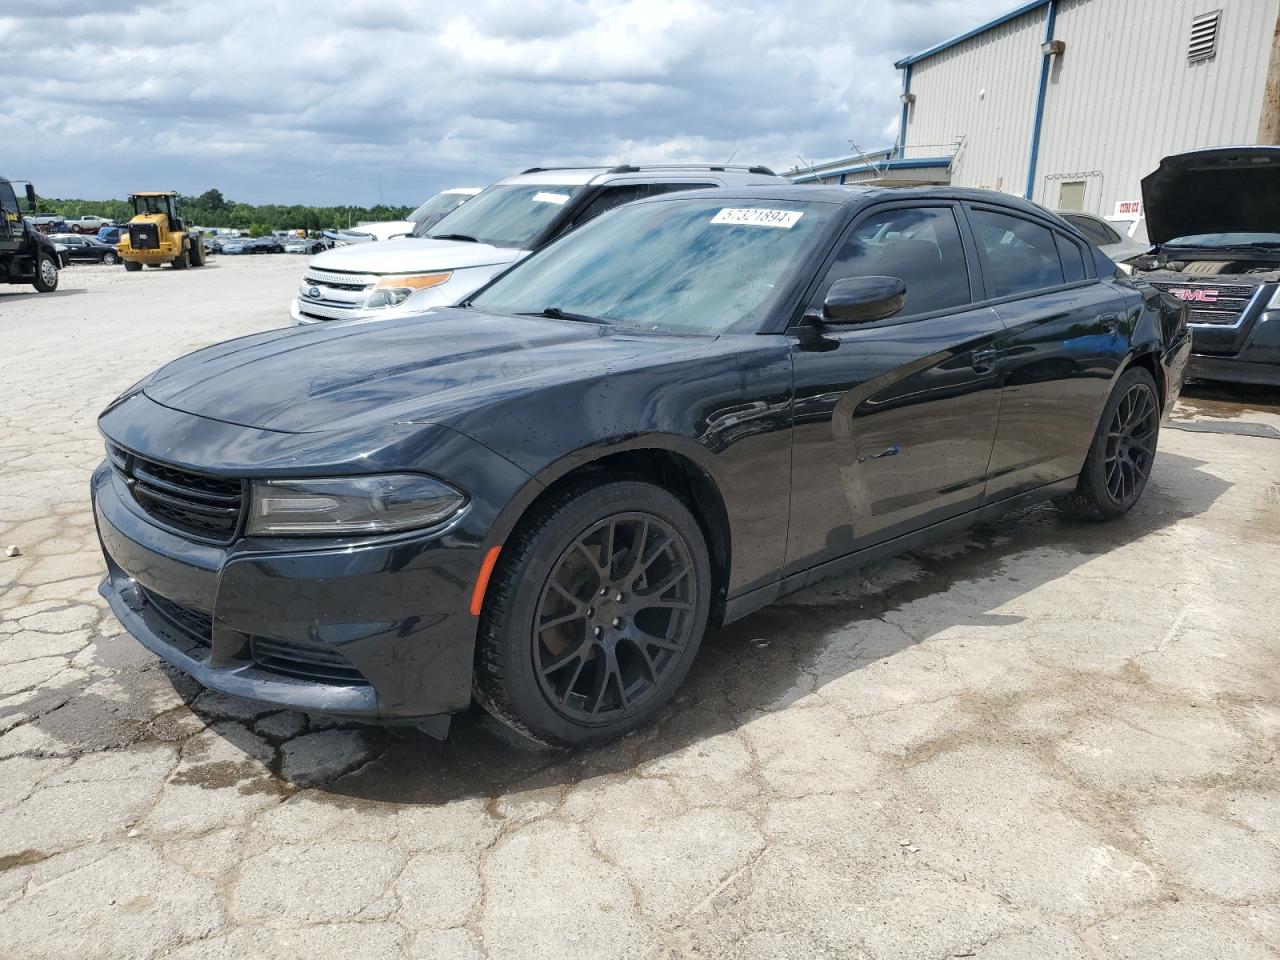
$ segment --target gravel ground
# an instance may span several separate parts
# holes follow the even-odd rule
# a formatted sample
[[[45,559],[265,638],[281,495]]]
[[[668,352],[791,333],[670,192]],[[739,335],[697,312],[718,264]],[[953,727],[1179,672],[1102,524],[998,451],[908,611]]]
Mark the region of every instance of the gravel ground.
[[[103,454],[93,418],[116,393],[166,359],[210,342],[283,324],[301,258],[226,258],[184,273],[73,266],[53,296],[0,287],[0,548],[15,543],[22,555],[0,561],[0,958],[564,958],[1048,958],[1280,958],[1280,694],[1276,581],[1280,557],[1280,407],[1260,393],[1194,392],[1162,435],[1153,484],[1133,514],[1105,526],[1074,523],[1042,506],[801,595],[709,637],[686,690],[658,726],[608,749],[574,757],[528,749],[479,716],[464,718],[447,744],[410,732],[355,727],[206,694],[125,636],[95,592],[102,568],[87,501],[87,475]]]

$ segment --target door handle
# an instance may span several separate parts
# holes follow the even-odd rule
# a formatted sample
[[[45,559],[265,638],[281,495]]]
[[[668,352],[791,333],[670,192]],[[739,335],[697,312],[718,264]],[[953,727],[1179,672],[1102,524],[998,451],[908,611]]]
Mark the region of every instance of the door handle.
[[[1120,329],[1121,319],[1120,314],[1103,314],[1099,319],[1104,332],[1108,334],[1114,334],[1118,333]]]
[[[999,351],[994,349],[975,351],[971,357],[971,363],[972,367],[976,372],[983,373],[991,372],[995,368],[998,363],[1000,355]]]

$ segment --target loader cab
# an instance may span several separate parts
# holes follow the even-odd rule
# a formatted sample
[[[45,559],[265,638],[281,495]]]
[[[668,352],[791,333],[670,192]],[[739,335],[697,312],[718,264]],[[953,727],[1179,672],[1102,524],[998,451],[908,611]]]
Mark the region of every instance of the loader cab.
[[[183,230],[182,223],[176,212],[176,193],[140,193],[129,196],[135,218],[140,217],[154,218],[158,215],[163,217],[169,230],[177,232]]]

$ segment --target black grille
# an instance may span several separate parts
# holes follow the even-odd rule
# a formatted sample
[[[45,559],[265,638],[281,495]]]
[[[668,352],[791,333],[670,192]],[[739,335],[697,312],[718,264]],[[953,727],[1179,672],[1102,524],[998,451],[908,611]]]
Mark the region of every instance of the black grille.
[[[142,588],[142,593],[149,604],[166,623],[184,636],[203,646],[210,647],[212,640],[212,618],[208,614],[189,608]]]
[[[131,224],[129,228],[130,244],[133,249],[156,249],[160,246],[159,229],[155,224]]]
[[[368,681],[342,654],[331,648],[309,647],[276,640],[254,637],[251,642],[252,659],[262,668],[286,675],[328,684],[357,685],[366,685]]]
[[[1220,325],[1234,325],[1257,290],[1257,286],[1241,284],[1190,282],[1151,281],[1152,286],[1183,301],[1189,308],[1188,323]]]
[[[238,531],[245,500],[243,481],[212,476],[180,469],[153,461],[108,444],[107,453],[113,466],[125,480],[136,502],[161,524],[195,537],[220,543],[230,542]]]

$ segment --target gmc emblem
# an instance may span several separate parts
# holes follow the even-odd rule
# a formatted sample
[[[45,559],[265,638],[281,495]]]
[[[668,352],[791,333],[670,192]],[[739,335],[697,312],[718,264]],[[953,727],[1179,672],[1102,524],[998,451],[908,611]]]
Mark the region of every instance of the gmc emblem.
[[[1198,289],[1181,288],[1172,290],[1168,292],[1179,299],[1187,302],[1210,303],[1216,303],[1218,299],[1218,291],[1213,289]]]

